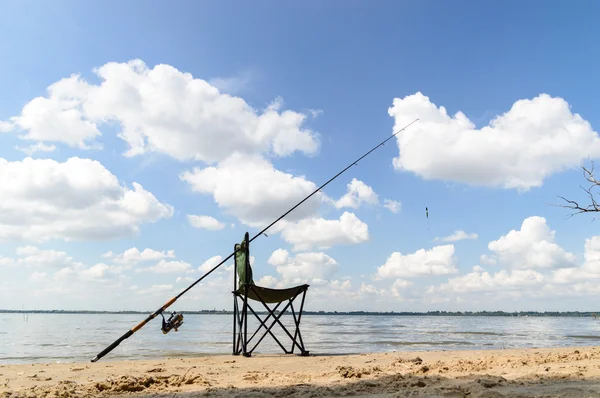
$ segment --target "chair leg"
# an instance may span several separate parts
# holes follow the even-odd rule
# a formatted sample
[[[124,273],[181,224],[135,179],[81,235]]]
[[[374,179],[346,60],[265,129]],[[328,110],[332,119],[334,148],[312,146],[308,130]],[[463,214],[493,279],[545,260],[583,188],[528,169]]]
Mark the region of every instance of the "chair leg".
[[[234,299],[233,320],[233,337],[232,346],[232,355],[237,355],[236,348],[236,325],[238,321],[237,318],[237,299],[235,295],[235,293],[233,297]]]
[[[270,328],[267,328],[266,323],[268,320],[275,312],[281,303],[280,301],[272,310],[270,310],[268,315],[263,321],[250,305],[249,308],[260,323],[259,327],[256,330],[252,336],[248,340],[248,344],[254,338],[263,327],[268,330],[264,334],[269,333],[271,336],[278,344],[283,351],[287,353],[286,349],[276,337],[270,330]],[[263,340],[261,338],[259,341]]]
[[[275,320],[269,329],[276,323],[278,323],[283,330],[293,342],[293,344],[297,345],[300,350],[304,352],[304,348],[299,345],[295,340],[293,336],[291,335],[287,329],[281,322],[279,319],[282,316],[298,295],[297,295],[292,298],[291,298],[286,306],[281,312],[275,319]],[[260,301],[268,312],[270,309],[262,299]],[[256,292],[255,293],[260,299],[260,295]],[[284,352],[289,353],[285,349]]]
[[[301,334],[300,327],[300,323],[303,311],[303,309],[305,301],[306,294],[306,290],[304,290],[301,303],[300,310],[298,316],[297,325],[296,323],[297,331],[298,335],[302,349],[301,354],[301,356],[307,356],[309,355],[309,351],[305,350],[305,348]]]
[[[250,351],[252,353],[268,333],[273,337],[273,338],[287,355],[289,353],[281,343],[271,331],[271,330],[276,323],[280,323],[279,319],[286,311],[289,304],[275,317],[275,319],[267,329],[266,331]],[[260,319],[251,307],[251,309],[260,322]],[[284,326],[282,324],[282,328],[287,332]],[[265,305],[269,311],[271,310]],[[274,313],[269,313],[272,314]],[[265,322],[266,324],[266,319]]]
[[[251,356],[250,355],[247,350],[247,320],[248,298],[248,284],[246,284],[245,287],[244,301],[243,314],[244,334],[243,337],[243,355],[247,357]]]
[[[233,350],[233,355],[240,355],[242,351],[243,337],[243,319],[242,314],[239,309],[238,298],[239,297],[235,296],[234,301],[234,331],[237,331],[234,335]]]
[[[246,286],[246,291],[244,295],[240,294],[235,295],[234,304],[234,345],[233,354],[249,357],[267,335],[270,335],[278,344],[285,354],[293,354],[296,347],[299,348],[301,356],[308,356],[309,352],[305,348],[300,328],[300,324],[306,295],[306,290],[302,291],[302,298],[300,308],[297,313],[292,303],[300,294],[291,298],[277,316],[275,312],[283,302],[279,302],[275,307],[271,309],[260,296],[259,292],[251,286]],[[248,303],[248,290],[252,289],[254,293],[267,311],[268,315],[263,320]],[[277,323],[292,341],[292,349],[288,351],[271,330]],[[295,328],[293,337],[283,323],[279,320],[285,313],[289,307],[290,308]],[[250,338],[248,338],[248,308],[260,323]],[[266,330],[250,350],[248,347],[249,343],[256,337],[259,331],[264,328]],[[274,319],[267,328],[267,323],[272,316]],[[240,311],[240,303],[242,307]]]

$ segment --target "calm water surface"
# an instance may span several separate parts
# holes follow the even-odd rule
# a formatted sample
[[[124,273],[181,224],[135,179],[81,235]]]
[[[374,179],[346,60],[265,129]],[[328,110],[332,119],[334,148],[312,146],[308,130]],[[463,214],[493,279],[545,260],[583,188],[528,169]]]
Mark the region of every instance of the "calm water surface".
[[[589,318],[557,317],[457,317],[304,315],[302,319],[302,331],[305,344],[310,353],[322,354],[428,350],[488,349],[596,345],[600,344],[600,322]],[[0,314],[0,363],[66,362],[87,361],[143,319],[145,315],[83,314],[31,314],[25,319],[23,314]],[[232,348],[232,315],[208,314],[204,315],[185,315],[185,323],[179,331],[163,335],[160,329],[160,317],[152,321],[110,353],[102,360],[137,359],[150,359],[215,354],[230,355]],[[260,353],[281,353],[280,349],[268,335],[255,352]],[[274,327],[275,336],[282,337],[282,343],[287,344],[283,332]],[[284,316],[284,324],[291,325],[291,317]]]

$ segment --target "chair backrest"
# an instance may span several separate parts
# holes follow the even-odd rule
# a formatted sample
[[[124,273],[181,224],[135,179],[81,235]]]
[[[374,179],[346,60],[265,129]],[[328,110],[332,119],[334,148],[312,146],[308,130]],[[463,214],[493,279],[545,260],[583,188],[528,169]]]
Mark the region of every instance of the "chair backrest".
[[[235,264],[235,271],[239,279],[239,287],[241,287],[245,284],[254,284],[252,274],[252,270],[250,265],[249,246],[249,235],[246,231],[243,241],[239,244],[235,243],[234,249],[236,253],[234,258]]]

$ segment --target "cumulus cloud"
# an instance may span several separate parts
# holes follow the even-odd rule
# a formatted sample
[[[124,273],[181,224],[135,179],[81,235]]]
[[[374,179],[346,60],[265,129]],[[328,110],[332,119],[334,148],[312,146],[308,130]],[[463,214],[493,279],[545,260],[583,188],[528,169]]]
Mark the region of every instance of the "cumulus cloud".
[[[564,169],[577,167],[589,156],[596,158],[600,155],[600,139],[589,123],[578,114],[572,112],[568,103],[561,98],[542,94],[532,99],[517,100],[508,112],[496,117],[485,127],[478,130],[462,111],[450,116],[443,106],[438,107],[426,96],[418,92],[403,98],[395,98],[388,112],[395,120],[395,130],[400,128],[417,118],[421,120],[396,136],[400,155],[392,161],[396,169],[413,172],[423,178],[463,182],[472,185],[502,187],[508,189],[526,190],[541,186],[545,178]]]
[[[383,265],[378,267],[376,277],[381,278],[403,278],[423,276],[432,276],[453,274],[458,272],[456,265],[456,259],[454,255],[455,249],[453,245],[445,245],[441,246],[436,246],[429,250],[420,249],[414,253],[404,255],[398,251],[391,254]]]
[[[169,292],[173,291],[173,285],[171,284],[155,284],[148,288],[144,289],[136,289],[136,293],[142,295],[159,295],[166,294]]]
[[[338,200],[333,202],[335,207],[339,209],[345,207],[357,209],[361,204],[369,204],[373,205],[378,203],[378,195],[374,192],[372,188],[363,182],[354,178],[347,186],[347,192]]]
[[[384,199],[384,204],[383,206],[393,213],[395,214],[399,212],[401,209],[401,202],[389,199]]]
[[[57,269],[63,267],[77,265],[81,265],[65,252],[51,249],[41,249],[35,246],[28,245],[16,248],[16,257],[0,257],[0,265],[16,267],[37,268],[44,268]]]
[[[584,262],[578,263],[572,253],[567,252],[555,243],[555,231],[551,230],[543,217],[529,217],[523,221],[520,230],[512,230],[487,246],[494,254],[481,256],[481,263],[504,268],[494,272],[490,272],[477,265],[473,267],[472,272],[453,278],[438,286],[430,286],[426,292],[437,303],[442,297],[459,300],[465,296],[494,298],[505,297],[518,299],[525,296],[538,299],[562,297],[581,297],[599,292],[598,281],[600,277],[600,235],[585,240]],[[454,296],[447,296],[450,292]]]
[[[199,215],[187,215],[188,220],[191,225],[196,228],[211,230],[221,230],[225,228],[225,223],[219,221],[215,218],[211,216]]]
[[[584,249],[584,255],[585,261],[583,265],[584,270],[591,273],[600,275],[600,236],[596,236],[586,239]]]
[[[289,253],[287,250],[283,249],[279,249],[275,250],[271,255],[267,262],[272,265],[275,266],[279,266],[283,265],[287,263],[289,259]]]
[[[13,131],[15,127],[13,123],[5,121],[1,121],[0,119],[0,133],[7,133]]]
[[[436,288],[430,288],[428,293],[451,292],[462,294],[477,292],[488,292],[514,290],[518,290],[538,287],[543,285],[546,279],[542,274],[534,270],[511,270],[513,271],[502,270],[494,274],[480,270],[476,270],[468,274],[449,279],[449,281]]]
[[[370,296],[371,295],[382,295],[386,293],[385,289],[381,289],[376,287],[375,286],[370,284],[366,284],[363,282],[360,287],[358,291],[358,295]]]
[[[436,241],[449,242],[455,242],[463,240],[473,240],[478,238],[478,235],[475,233],[466,233],[465,231],[461,230],[456,230],[454,233],[446,237],[441,237],[443,238],[436,237],[435,239]]]
[[[53,288],[60,288],[65,293],[76,290],[83,291],[93,289],[99,286],[104,286],[111,285],[112,288],[115,288],[119,277],[123,271],[122,267],[109,265],[104,263],[98,263],[91,266],[80,262],[62,268],[53,274],[52,279]]]
[[[36,282],[45,281],[48,275],[46,272],[34,272],[30,277],[31,280]]]
[[[59,267],[74,264],[75,262],[72,257],[65,252],[51,249],[42,250],[34,246],[27,246],[23,247],[18,247],[16,251],[17,255],[21,257],[16,260],[16,264],[30,267]]]
[[[24,140],[61,143],[84,149],[98,146],[96,140],[102,134],[100,128],[118,126],[118,136],[128,145],[127,156],[133,156],[149,152],[160,152],[181,160],[219,161],[236,151],[244,153],[268,153],[277,156],[286,156],[298,151],[308,154],[315,154],[319,148],[318,134],[304,127],[307,114],[283,109],[283,101],[279,97],[262,110],[254,109],[242,98],[222,93],[208,82],[164,64],[149,67],[142,60],[134,60],[124,63],[109,62],[93,71],[100,80],[97,85],[75,74],[49,85],[47,96],[36,98],[26,104],[20,114],[2,123],[2,130],[18,130]]]
[[[237,217],[244,224],[255,227],[263,227],[284,213],[316,189],[316,185],[302,177],[296,177],[290,174],[284,173],[274,168],[270,162],[259,156],[253,156],[245,157],[236,153],[215,167],[197,168],[180,174],[180,179],[188,183],[193,191],[205,194],[211,194],[217,204],[227,212]],[[308,216],[314,214],[324,199],[322,194],[317,193],[289,215],[285,220],[290,221],[298,220]]]
[[[339,220],[328,220],[321,218],[307,218],[286,226],[281,235],[284,240],[294,245],[293,250],[296,251],[311,250],[314,246],[321,249],[326,249],[335,245],[346,244],[357,244],[365,242],[369,239],[368,225],[360,220],[355,214],[349,212],[345,212],[341,215]]]
[[[543,217],[529,217],[523,221],[520,230],[512,230],[507,234],[488,244],[488,248],[493,252],[492,256],[486,258],[487,263],[494,263],[507,268],[516,269],[547,268],[568,267],[576,264],[576,258],[574,254],[567,252],[554,242],[555,238],[555,231],[551,230]]]
[[[49,145],[45,144],[42,142],[38,142],[38,143],[30,145],[26,147],[15,146],[15,150],[16,149],[23,152],[28,155],[31,156],[37,152],[52,152],[56,149],[56,145]]]
[[[270,256],[269,263],[275,266],[276,270],[281,276],[285,284],[294,283],[305,283],[313,281],[328,281],[339,268],[339,264],[331,257],[321,252],[314,252],[300,253],[291,258],[286,250],[278,249]]]
[[[116,177],[101,164],[96,161],[74,157],[62,163],[52,160],[26,158],[22,161],[11,162],[0,158],[0,240],[15,239],[19,240],[44,241],[51,239],[78,240],[107,239],[132,235],[138,232],[141,224],[172,217],[173,208],[167,204],[160,203],[153,194],[147,191],[138,183],[133,182],[133,189],[121,185]]]
[[[140,272],[145,271],[161,274],[168,273],[182,273],[192,271],[192,267],[189,263],[181,261],[174,261],[160,260],[158,263],[150,267],[139,268],[136,270]]]
[[[263,287],[272,288],[276,288],[278,283],[278,279],[270,275],[265,275],[258,280],[257,285]]]
[[[393,296],[398,299],[403,299],[405,295],[408,288],[413,285],[413,282],[407,280],[401,279],[396,279],[392,285],[390,289],[390,291]]]
[[[222,256],[218,255],[212,257],[207,260],[201,265],[197,268],[200,272],[205,273],[209,271],[217,265],[223,258]]]
[[[44,142],[60,142],[76,148],[87,149],[98,146],[94,139],[101,135],[95,122],[91,121],[85,117],[82,107],[83,103],[82,98],[89,87],[77,77],[73,76],[55,83],[48,88],[48,97],[37,97],[26,104],[19,115],[12,118],[12,125],[24,133],[19,137],[25,140]]]
[[[142,251],[134,247],[124,251],[123,253],[117,254],[110,252],[104,254],[103,257],[106,258],[111,259],[114,263],[126,265],[134,265],[140,263],[140,262],[155,261],[168,258],[174,258],[175,256],[174,250],[163,251],[159,251],[147,248]]]

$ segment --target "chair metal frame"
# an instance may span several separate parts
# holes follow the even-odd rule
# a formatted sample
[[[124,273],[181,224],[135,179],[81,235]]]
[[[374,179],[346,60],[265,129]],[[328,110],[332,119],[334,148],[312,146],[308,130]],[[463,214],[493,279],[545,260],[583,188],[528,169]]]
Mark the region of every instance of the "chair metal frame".
[[[252,281],[249,250],[249,235],[246,231],[242,245],[236,244],[233,250],[245,250],[245,278],[248,280],[238,286],[237,256],[235,256],[234,271],[234,288],[233,292],[234,298],[233,343],[233,355],[242,355],[249,357],[268,334],[272,337],[286,354],[293,354],[296,347],[300,350],[300,356],[308,356],[309,352],[305,348],[300,329],[300,324],[307,291],[309,285],[297,286],[298,292],[290,298],[279,301],[272,309],[261,296],[261,291],[267,291],[276,292],[281,291],[276,289],[268,289],[256,286]],[[271,330],[277,323],[292,341],[291,350],[286,348]],[[295,324],[295,331],[293,336],[279,320],[289,308]],[[248,309],[256,317],[260,324],[254,333],[248,339]],[[260,302],[268,313],[264,321],[249,303],[249,299]],[[262,328],[266,330],[251,349],[248,349],[248,345],[256,336]],[[299,312],[295,312],[293,301],[301,295],[301,302]],[[287,300],[287,304],[276,314],[277,309]],[[271,317],[275,318],[267,328],[266,323]]]

